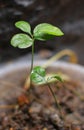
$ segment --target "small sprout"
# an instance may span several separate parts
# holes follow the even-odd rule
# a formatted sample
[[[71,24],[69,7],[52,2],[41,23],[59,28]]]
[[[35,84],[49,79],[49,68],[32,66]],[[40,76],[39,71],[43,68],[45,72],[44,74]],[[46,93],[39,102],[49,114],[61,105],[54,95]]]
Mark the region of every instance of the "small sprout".
[[[46,78],[46,73],[45,69],[39,66],[37,66],[33,68],[34,56],[34,44],[35,40],[45,41],[53,38],[57,36],[61,36],[65,34],[59,29],[59,28],[47,23],[43,23],[39,24],[34,28],[33,33],[31,31],[31,27],[29,23],[25,21],[19,21],[15,23],[15,26],[21,30],[22,31],[24,32],[22,33],[16,34],[12,37],[11,41],[11,45],[15,47],[21,48],[22,49],[27,48],[31,46],[32,46],[32,52],[31,65],[30,80],[31,82],[30,81],[30,85],[32,82],[38,85],[43,84],[47,84],[52,94],[57,105],[60,112],[61,113],[59,104],[58,103],[55,95],[51,87],[48,83],[53,79],[55,80],[62,81],[61,77],[57,75],[53,75]],[[26,98],[25,97],[21,97],[20,100],[22,104],[25,100],[26,102]]]
[[[49,81],[54,78],[55,79],[57,80],[55,81],[59,80],[57,81],[62,81],[61,77],[57,75],[54,75],[47,77],[47,81],[46,78],[46,73],[45,69],[40,66],[35,66],[37,67],[34,67],[31,73],[30,78],[33,83],[37,85],[43,84],[47,84],[48,87],[51,92],[56,104],[57,108],[58,107],[62,120],[64,118],[61,111],[61,108],[57,100],[57,98],[54,92],[52,87],[50,86]]]

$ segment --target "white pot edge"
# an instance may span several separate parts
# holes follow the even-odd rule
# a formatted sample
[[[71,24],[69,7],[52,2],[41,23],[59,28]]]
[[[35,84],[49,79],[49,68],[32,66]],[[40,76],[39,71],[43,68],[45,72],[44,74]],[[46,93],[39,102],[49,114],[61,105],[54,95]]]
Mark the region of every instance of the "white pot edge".
[[[0,77],[2,77],[11,72],[20,69],[18,70],[30,67],[30,62],[26,63],[28,62],[22,62],[24,61],[20,62],[14,62],[4,65],[0,67]],[[81,65],[69,63],[61,61],[56,61],[58,62],[54,62],[51,66],[59,68],[63,68],[68,70],[69,69],[70,69],[75,72],[79,72],[84,75],[84,67]],[[45,61],[47,60],[41,60],[43,61],[38,60],[38,61],[33,64],[36,65],[42,65],[47,62]]]

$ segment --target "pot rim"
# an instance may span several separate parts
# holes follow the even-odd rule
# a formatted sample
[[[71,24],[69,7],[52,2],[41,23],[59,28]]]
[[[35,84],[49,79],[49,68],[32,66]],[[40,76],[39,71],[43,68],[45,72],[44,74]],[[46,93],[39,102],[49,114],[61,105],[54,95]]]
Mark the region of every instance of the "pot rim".
[[[13,71],[18,70],[19,70],[30,67],[30,62],[26,63],[28,62],[22,62],[24,61],[20,62],[14,62],[7,64],[1,66],[0,69],[0,78]],[[81,65],[69,63],[62,61],[57,61],[55,62],[51,65],[48,67],[53,67],[60,68],[68,70],[68,69],[73,71],[77,73],[78,72],[79,72],[84,75],[84,67]],[[40,65],[44,65],[42,64],[46,63],[47,60],[39,60],[33,64],[35,65],[33,66]]]

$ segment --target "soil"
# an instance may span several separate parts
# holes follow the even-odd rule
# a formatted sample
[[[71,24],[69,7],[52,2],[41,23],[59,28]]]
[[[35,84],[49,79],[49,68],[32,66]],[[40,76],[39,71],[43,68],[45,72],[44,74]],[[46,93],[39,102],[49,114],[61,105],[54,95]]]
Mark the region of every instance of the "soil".
[[[84,130],[84,96],[83,98],[84,89],[79,84],[72,81],[66,81],[68,82],[59,83],[55,83],[51,84],[52,87],[57,97],[57,99],[61,107],[61,110],[63,114],[64,118],[64,120],[62,119],[58,109],[50,92],[48,89],[48,86],[32,87],[33,89],[30,90],[27,96],[26,94],[24,95],[29,97],[28,98],[27,102],[20,102],[22,101],[20,97],[17,98],[18,107],[14,107],[11,111],[12,112],[4,112],[4,111],[0,113],[0,130]]]

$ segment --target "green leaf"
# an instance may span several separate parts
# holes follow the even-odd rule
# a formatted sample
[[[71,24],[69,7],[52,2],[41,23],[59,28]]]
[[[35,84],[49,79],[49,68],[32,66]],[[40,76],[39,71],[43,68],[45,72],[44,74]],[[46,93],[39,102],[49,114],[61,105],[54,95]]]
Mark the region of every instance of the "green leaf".
[[[63,80],[59,75],[55,75],[52,77],[58,80],[58,81],[63,82]]]
[[[15,26],[25,32],[31,34],[31,28],[29,23],[25,21],[19,21],[15,23]]]
[[[49,83],[50,83],[58,81],[63,82],[63,80],[60,75],[56,74],[47,74],[45,78],[48,84]]]
[[[54,75],[56,74],[50,76],[46,79],[49,81],[53,80],[57,81],[57,80],[62,82],[63,81],[61,77],[58,75]]]
[[[34,37],[35,39],[44,41],[52,38],[56,36],[62,36],[63,34],[63,33],[59,28],[47,23],[43,23],[38,25],[35,27],[33,34],[34,32]]]
[[[35,66],[37,67],[34,67],[31,73],[30,78],[33,83],[40,85],[40,84],[44,84],[45,82],[45,73],[46,75],[45,69],[39,66]]]
[[[12,37],[11,41],[11,45],[15,47],[22,48],[27,48],[31,46],[32,46],[33,42],[33,41],[28,35],[21,33],[19,34],[17,34]]]

